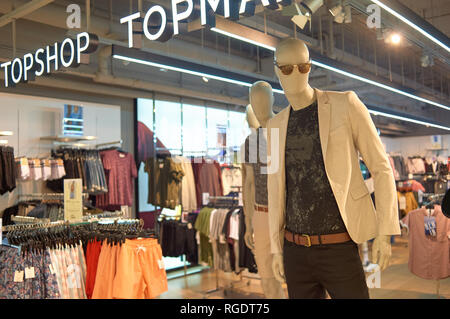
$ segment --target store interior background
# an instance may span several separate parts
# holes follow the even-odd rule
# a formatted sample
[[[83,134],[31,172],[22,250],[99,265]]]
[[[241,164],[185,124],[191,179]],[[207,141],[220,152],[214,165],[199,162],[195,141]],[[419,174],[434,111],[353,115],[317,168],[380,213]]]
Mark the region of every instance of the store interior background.
[[[156,3],[170,9],[170,1],[123,1],[91,0],[89,31],[99,36],[101,45],[98,51],[90,56],[90,63],[75,69],[63,69],[48,76],[11,88],[0,87],[0,131],[12,131],[14,136],[0,137],[14,147],[16,155],[39,156],[48,153],[55,145],[40,138],[61,134],[59,125],[65,104],[84,106],[85,135],[97,136],[93,144],[121,140],[123,150],[134,154],[136,141],[135,122],[142,116],[150,126],[155,125],[155,135],[168,147],[181,147],[184,155],[189,155],[189,151],[208,153],[209,148],[216,148],[207,137],[214,135],[217,123],[227,127],[228,146],[237,147],[244,142],[248,129],[245,119],[245,108],[248,103],[248,87],[155,67],[120,61],[111,56],[111,44],[127,47],[127,28],[119,22],[120,18],[142,7],[143,12]],[[346,2],[351,8],[351,21],[338,23],[324,6],[314,13],[311,24],[302,29],[295,27],[287,13],[269,10],[257,5],[255,16],[228,23],[231,30],[241,30],[243,35],[250,34],[246,28],[254,30],[255,39],[297,37],[308,43],[312,58],[329,63],[339,68],[448,106],[450,98],[450,56],[448,52],[389,14],[382,12],[382,28],[378,30],[368,28],[366,23],[369,0],[352,0]],[[372,115],[387,152],[400,154],[405,157],[416,155],[448,158],[450,145],[450,116],[448,110],[429,104],[314,66],[310,76],[311,86],[324,90],[355,91],[369,109],[440,125],[448,128],[442,129],[378,115]],[[147,41],[144,37],[141,50],[159,54],[179,60],[198,63],[220,71],[225,70],[277,84],[273,68],[273,51],[204,29],[187,32],[188,23],[184,23],[181,34],[164,43]],[[86,1],[78,0],[47,1],[34,11],[0,27],[0,62],[7,61],[63,39],[80,31],[68,29],[66,7],[73,2],[82,7],[82,30],[86,30]],[[407,258],[396,259],[394,246],[393,264],[382,278],[382,287],[393,281],[388,290],[381,293],[372,289],[371,295],[391,298],[434,298],[436,283],[418,279],[407,271]],[[450,25],[450,2],[443,0],[425,1],[402,0],[394,1],[415,18],[415,22],[449,43]],[[205,116],[201,138],[195,138],[188,123],[181,120],[180,109],[201,109]],[[140,169],[137,186],[140,202],[132,207],[132,216],[153,209],[146,204],[146,174]],[[33,182],[26,182],[13,192],[0,197],[0,211],[14,203],[22,190],[42,191],[44,186]],[[7,14],[13,6],[17,8],[29,2],[24,0],[1,0],[0,13]],[[440,296],[450,298],[450,282],[448,278],[440,283]],[[275,113],[288,104],[282,95],[275,93]],[[432,135],[442,135],[442,148],[432,151]],[[391,32],[399,32],[402,36],[399,44],[390,43]],[[200,285],[215,285],[213,277],[208,277]],[[156,108],[155,123],[150,119],[154,99]],[[194,275],[189,278],[191,286],[199,280]],[[226,123],[219,123],[221,118],[226,115]],[[178,280],[174,278],[173,285],[182,285]],[[168,293],[168,298],[182,296]]]

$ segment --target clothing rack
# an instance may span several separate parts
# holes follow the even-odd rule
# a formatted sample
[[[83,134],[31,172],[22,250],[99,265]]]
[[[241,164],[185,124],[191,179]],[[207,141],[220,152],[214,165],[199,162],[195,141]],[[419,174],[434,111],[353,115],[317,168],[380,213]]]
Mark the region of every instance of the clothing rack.
[[[118,144],[121,145],[123,144],[123,141],[121,140],[117,141],[116,141],[104,143],[98,144],[94,147],[98,148],[96,149],[101,148],[106,146],[110,146]]]
[[[30,224],[20,224],[4,226],[2,227],[2,231],[8,232],[9,231],[19,230],[26,229],[30,229],[47,228],[65,225],[68,226],[75,226],[83,224],[100,224],[104,225],[111,224],[132,224],[137,223],[135,224],[143,225],[143,220],[137,219],[110,218],[99,219],[93,218],[95,219],[87,219],[71,221],[63,221],[49,222],[46,220],[41,220],[41,222]]]
[[[19,197],[19,201],[22,200],[24,199],[22,198],[30,199],[28,198],[35,199],[43,199],[54,198],[63,199],[64,197],[64,193],[33,193],[31,194],[20,194]],[[83,193],[82,195],[84,199],[88,197],[90,195],[86,193]]]
[[[11,216],[11,221],[15,222],[17,224],[30,224],[43,223],[50,222],[50,220],[48,219],[40,218],[25,216]]]

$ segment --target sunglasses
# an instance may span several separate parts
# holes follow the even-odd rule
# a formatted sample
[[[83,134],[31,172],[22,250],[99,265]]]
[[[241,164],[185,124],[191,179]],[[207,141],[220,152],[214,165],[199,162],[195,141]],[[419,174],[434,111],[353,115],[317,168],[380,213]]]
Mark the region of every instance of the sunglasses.
[[[295,64],[293,65],[284,65],[280,66],[276,61],[274,61],[274,65],[276,65],[284,75],[288,75],[292,74],[293,70],[296,65],[300,73],[305,74],[309,72],[311,68],[311,62]]]

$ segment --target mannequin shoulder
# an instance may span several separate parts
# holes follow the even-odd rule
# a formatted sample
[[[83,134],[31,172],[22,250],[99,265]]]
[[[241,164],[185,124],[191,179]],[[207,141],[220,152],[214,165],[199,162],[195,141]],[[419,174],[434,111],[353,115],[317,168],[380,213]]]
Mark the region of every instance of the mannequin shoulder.
[[[327,96],[329,99],[331,103],[336,102],[345,102],[355,97],[357,97],[356,93],[353,91],[341,91],[343,92],[337,91],[323,91]]]
[[[290,106],[288,106],[284,108],[279,112],[272,118],[268,120],[267,124],[267,128],[278,127],[278,124],[283,117],[289,112],[290,108]]]

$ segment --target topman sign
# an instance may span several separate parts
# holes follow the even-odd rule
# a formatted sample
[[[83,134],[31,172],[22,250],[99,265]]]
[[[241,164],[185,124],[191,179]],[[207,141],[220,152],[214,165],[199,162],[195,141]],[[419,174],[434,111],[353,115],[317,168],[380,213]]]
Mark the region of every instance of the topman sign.
[[[129,47],[134,47],[133,36],[134,32],[139,32],[132,26],[136,22],[142,22],[142,30],[148,40],[155,41],[155,40],[163,42],[169,40],[171,37],[180,33],[180,22],[189,18],[194,13],[194,1],[197,6],[200,5],[200,20],[202,26],[215,27],[215,14],[217,13],[231,20],[238,20],[240,15],[248,17],[255,14],[256,3],[259,2],[265,7],[274,10],[278,9],[280,4],[285,6],[291,4],[293,0],[171,0],[172,8],[172,13],[168,12],[165,8],[159,5],[155,5],[151,7],[144,16],[141,12],[134,13],[121,19],[119,22],[128,24],[128,31]]]

